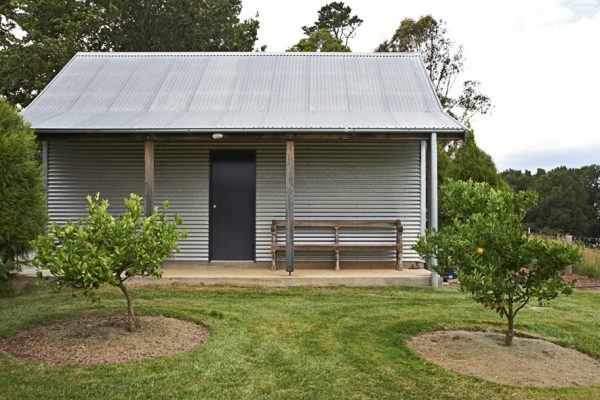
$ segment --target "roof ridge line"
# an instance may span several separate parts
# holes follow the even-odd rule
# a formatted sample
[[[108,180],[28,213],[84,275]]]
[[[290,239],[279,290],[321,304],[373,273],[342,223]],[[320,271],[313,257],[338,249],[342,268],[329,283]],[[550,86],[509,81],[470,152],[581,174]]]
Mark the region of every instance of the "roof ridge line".
[[[137,58],[148,57],[191,57],[198,56],[221,57],[341,57],[355,58],[366,57],[380,58],[389,57],[419,57],[421,54],[414,52],[77,52],[75,57],[133,57]]]

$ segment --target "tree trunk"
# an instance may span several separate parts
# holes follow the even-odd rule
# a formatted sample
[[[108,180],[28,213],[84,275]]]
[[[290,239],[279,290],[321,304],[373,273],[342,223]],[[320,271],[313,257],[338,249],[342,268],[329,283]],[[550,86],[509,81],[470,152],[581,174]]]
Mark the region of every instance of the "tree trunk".
[[[127,309],[128,313],[127,318],[128,327],[128,331],[132,333],[136,331],[134,310],[132,297],[123,282],[119,282],[119,287],[127,299]]]
[[[505,346],[512,346],[514,334],[514,316],[511,312],[511,314],[509,314],[507,318],[508,320],[508,327],[505,338]]]

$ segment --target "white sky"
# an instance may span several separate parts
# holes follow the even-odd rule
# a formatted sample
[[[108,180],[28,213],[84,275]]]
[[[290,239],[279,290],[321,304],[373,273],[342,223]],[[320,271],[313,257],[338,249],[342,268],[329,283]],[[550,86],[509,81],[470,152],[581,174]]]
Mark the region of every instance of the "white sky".
[[[478,0],[421,0],[417,1],[395,0],[346,0],[354,13],[365,21],[349,44],[353,51],[370,52],[386,38],[390,38],[402,19],[429,14],[447,21],[448,35],[455,43],[463,45],[467,69],[462,78],[482,81],[482,91],[491,96],[494,106],[491,114],[473,120],[478,145],[491,154],[500,170],[508,168],[524,169],[551,168],[562,165],[573,167],[600,162],[600,0],[506,0],[500,1]],[[260,24],[258,45],[268,44],[268,51],[283,51],[302,38],[301,26],[310,25],[316,20],[318,9],[332,0],[243,0],[242,18],[253,17],[258,11]]]

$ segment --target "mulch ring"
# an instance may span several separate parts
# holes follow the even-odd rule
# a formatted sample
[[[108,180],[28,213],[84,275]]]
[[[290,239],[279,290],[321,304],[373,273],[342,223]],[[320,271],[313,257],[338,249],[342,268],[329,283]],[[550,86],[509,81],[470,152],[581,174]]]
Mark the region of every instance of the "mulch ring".
[[[596,279],[587,277],[582,275],[572,274],[564,274],[562,277],[565,282],[570,283],[574,280],[577,280],[574,287],[575,289],[586,290],[600,291],[600,279]],[[451,286],[456,286],[461,285],[457,279],[451,279],[444,283],[444,285]]]
[[[50,325],[33,327],[8,338],[0,338],[0,350],[13,356],[28,361],[60,365],[73,364],[84,365],[128,362],[189,351],[207,342],[211,334],[207,327],[190,321],[161,316],[138,316],[139,326],[135,333],[128,333],[125,316],[85,316],[79,318]]]
[[[578,289],[591,290],[600,290],[600,279],[596,279],[587,277],[582,275],[572,274],[564,274],[562,279],[566,282],[571,282],[576,279],[577,281],[575,284],[574,288]]]
[[[512,347],[503,346],[504,334],[496,332],[455,330],[453,331],[439,331],[426,333],[413,337],[408,343],[411,349],[428,361],[450,370],[484,379],[499,384],[528,387],[562,387],[600,384],[600,361],[570,348],[565,348],[545,340],[521,337],[514,337]]]

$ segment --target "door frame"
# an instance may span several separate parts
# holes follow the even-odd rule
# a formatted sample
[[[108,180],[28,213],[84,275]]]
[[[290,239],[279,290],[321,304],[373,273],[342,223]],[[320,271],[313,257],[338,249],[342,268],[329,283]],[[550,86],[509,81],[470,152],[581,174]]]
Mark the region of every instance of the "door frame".
[[[219,261],[229,261],[227,260],[213,260],[212,253],[213,211],[212,205],[213,203],[213,162],[215,154],[238,154],[242,153],[251,154],[254,162],[253,177],[254,178],[252,212],[253,216],[252,223],[252,257],[248,260],[230,260],[233,261],[238,261],[242,262],[247,261],[256,261],[256,195],[257,191],[256,186],[257,169],[256,164],[256,150],[252,149],[232,149],[209,149],[209,177],[208,216],[209,222],[208,226],[209,230],[208,235],[208,262]]]

